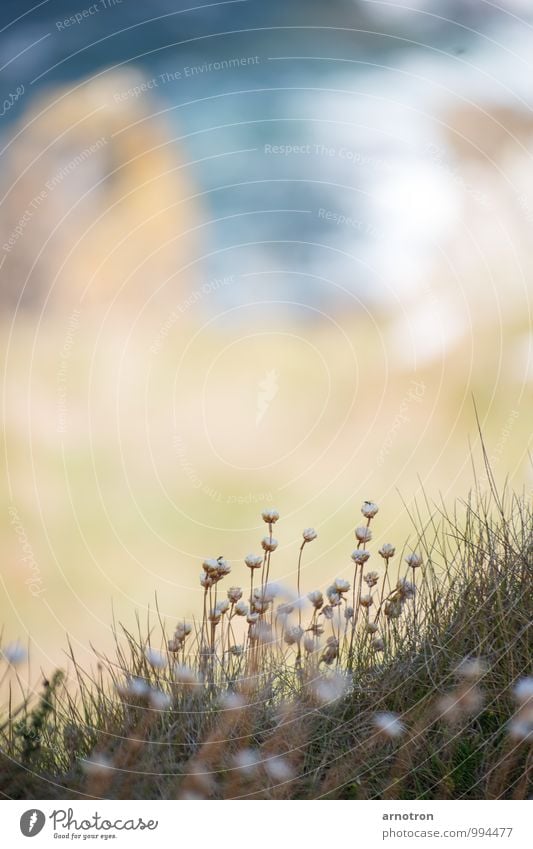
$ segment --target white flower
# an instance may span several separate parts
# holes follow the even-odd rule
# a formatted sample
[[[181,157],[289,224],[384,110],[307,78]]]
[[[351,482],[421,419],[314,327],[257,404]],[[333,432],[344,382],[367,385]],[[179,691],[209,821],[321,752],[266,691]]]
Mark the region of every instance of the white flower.
[[[322,612],[326,619],[330,620],[332,619],[334,615],[334,611],[332,607],[329,605],[327,605],[323,607]]]
[[[412,569],[422,566],[422,557],[418,553],[414,552],[405,557],[405,561]]]
[[[348,592],[350,588],[350,584],[346,579],[336,578],[333,584],[335,591],[340,594]]]
[[[248,624],[253,625],[257,622],[259,618],[259,614],[255,612],[250,612],[247,616],[246,620]]]
[[[155,668],[164,668],[166,665],[166,659],[160,651],[148,647],[145,652],[145,656],[148,662]]]
[[[221,615],[227,613],[230,607],[230,604],[228,599],[222,599],[218,602],[217,603],[216,608]]]
[[[379,554],[386,560],[387,560],[393,557],[396,549],[393,545],[389,543],[385,543],[379,550]]]
[[[218,560],[210,558],[212,559],[207,559],[203,561],[202,566],[205,573],[209,575],[214,575],[218,574],[220,564]]]
[[[368,561],[370,557],[370,552],[364,549],[357,549],[352,552],[351,558],[356,564],[361,565]]]
[[[365,574],[363,579],[369,588],[376,586],[379,580],[379,575],[376,571],[372,571]]]
[[[323,595],[319,590],[315,590],[308,594],[308,598],[312,605],[318,610],[323,606]]]
[[[299,643],[302,638],[304,633],[303,629],[300,626],[296,625],[290,627],[286,629],[284,636],[285,641],[288,645],[292,645],[296,643]]]
[[[279,519],[279,512],[274,509],[269,509],[262,512],[262,517],[265,523],[272,524],[276,523]]]
[[[286,759],[279,756],[275,756],[264,761],[264,767],[269,777],[275,781],[282,782],[287,781],[294,777],[294,771],[291,765]]]
[[[261,542],[263,550],[267,552],[271,552],[275,551],[278,545],[278,540],[272,537],[264,537]]]
[[[215,625],[219,624],[221,618],[221,614],[218,608],[219,607],[212,608],[208,615],[208,619],[211,623]]]
[[[513,695],[519,704],[524,704],[533,699],[533,677],[526,677],[517,682],[513,690]]]
[[[175,635],[176,639],[184,639],[191,634],[192,630],[192,624],[183,622],[178,624],[176,628]]]
[[[169,710],[172,706],[172,697],[168,694],[157,688],[152,688],[150,692],[149,699],[150,706],[154,709],[160,711]]]
[[[367,595],[362,595],[359,600],[359,604],[364,608],[369,608],[373,603],[373,599],[371,594],[365,594]]]
[[[361,507],[361,512],[364,517],[370,519],[374,518],[377,513],[379,509],[378,505],[373,502],[369,501],[365,501]]]
[[[340,593],[336,590],[334,586],[330,586],[326,591],[326,594],[329,602],[332,607],[338,606],[342,602],[342,597]]]
[[[259,555],[249,554],[245,558],[245,563],[247,567],[253,570],[257,569],[261,567],[263,563],[263,557]]]
[[[7,663],[14,666],[21,664],[27,659],[27,652],[23,646],[18,642],[12,642],[5,646],[6,647],[2,650],[2,654]]]
[[[396,714],[391,712],[382,712],[374,715],[373,720],[374,725],[379,733],[390,739],[394,739],[399,737],[404,733],[405,729],[404,725]]]
[[[278,616],[285,617],[289,616],[294,610],[294,605],[288,601],[283,603],[279,604],[277,608],[277,612]]]
[[[245,602],[241,600],[235,606],[235,614],[239,616],[247,616],[249,611],[249,607]]]
[[[372,538],[372,532],[369,527],[364,526],[360,526],[355,529],[355,535],[358,541],[363,543],[369,542]]]
[[[227,590],[227,596],[230,602],[234,604],[238,602],[242,598],[243,592],[240,587],[232,587]]]
[[[200,683],[199,679],[193,669],[187,665],[177,664],[174,667],[174,677],[177,683],[191,685],[196,685]]]
[[[330,704],[343,696],[348,687],[348,679],[340,673],[336,672],[329,675],[322,676],[315,679],[310,686],[311,692],[315,700],[323,705]]]
[[[310,542],[316,539],[318,535],[314,528],[306,528],[303,532],[303,536],[304,542]]]
[[[80,758],[80,765],[85,774],[89,776],[97,776],[105,774],[108,774],[109,770],[113,768],[113,762],[109,757],[102,753],[94,753],[88,758]]]
[[[246,774],[252,774],[261,762],[260,752],[258,750],[250,748],[244,748],[235,754],[234,759],[235,767]]]
[[[403,600],[413,599],[416,593],[416,588],[414,584],[405,578],[403,577],[398,580],[397,585],[397,589],[399,597]]]

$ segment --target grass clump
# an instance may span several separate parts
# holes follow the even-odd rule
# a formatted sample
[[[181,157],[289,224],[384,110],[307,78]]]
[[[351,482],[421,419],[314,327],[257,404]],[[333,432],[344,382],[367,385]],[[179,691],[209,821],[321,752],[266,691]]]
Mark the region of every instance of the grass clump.
[[[26,696],[14,707],[11,679],[23,657],[19,646],[4,647],[4,685],[9,691],[0,725],[0,793],[9,798],[227,798],[472,799],[527,798],[532,792],[533,693],[531,628],[533,601],[533,515],[524,497],[475,494],[451,513],[442,508],[414,520],[416,545],[398,552],[390,542],[373,545],[378,505],[364,501],[361,522],[357,527],[350,574],[305,595],[301,591],[301,565],[306,549],[318,536],[312,527],[304,530],[298,554],[295,592],[272,582],[275,566],[277,510],[263,512],[267,532],[261,543],[262,554],[247,554],[240,569],[244,581],[223,591],[225,580],[237,569],[222,558],[204,560],[200,579],[204,595],[201,621],[179,621],[169,636],[162,623],[134,634],[116,627],[116,657],[98,656],[96,671],[83,670],[69,652],[74,676],[56,672],[36,701]]]

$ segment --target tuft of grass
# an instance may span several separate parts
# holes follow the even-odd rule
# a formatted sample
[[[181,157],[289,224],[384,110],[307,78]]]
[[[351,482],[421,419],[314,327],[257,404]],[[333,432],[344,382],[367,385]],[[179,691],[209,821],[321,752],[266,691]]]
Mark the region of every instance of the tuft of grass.
[[[533,591],[533,514],[525,497],[492,491],[488,495],[474,494],[448,512],[444,507],[412,513],[416,547],[398,550],[374,540],[378,507],[365,501],[352,558],[352,580],[338,579],[304,597],[274,584],[277,511],[265,511],[266,534],[260,555],[246,558],[241,568],[241,586],[221,591],[233,568],[222,558],[207,559],[202,566],[203,612],[200,622],[177,622],[174,634],[168,636],[160,619],[132,633],[116,625],[116,652],[113,658],[97,655],[96,670],[82,669],[70,648],[73,676],[56,671],[35,703],[28,695],[14,708],[10,680],[16,654],[4,653],[9,694],[0,723],[0,793],[12,798],[201,798],[480,799],[527,798],[532,792],[533,695],[531,678]],[[299,589],[302,558],[318,534],[307,528],[297,554],[297,585]]]

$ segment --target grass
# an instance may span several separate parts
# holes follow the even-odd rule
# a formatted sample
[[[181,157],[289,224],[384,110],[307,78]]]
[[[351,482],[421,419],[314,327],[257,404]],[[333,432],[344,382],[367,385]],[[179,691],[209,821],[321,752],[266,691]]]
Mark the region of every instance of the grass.
[[[337,581],[302,598],[271,582],[275,569],[277,513],[266,511],[262,554],[246,558],[229,588],[229,565],[221,558],[203,562],[204,616],[197,622],[178,622],[175,635],[168,635],[159,616],[131,632],[115,624],[116,652],[113,658],[97,654],[96,669],[82,669],[70,649],[73,676],[59,670],[44,683],[38,700],[23,693],[17,701],[17,664],[23,660],[17,646],[4,649],[3,687],[7,697],[0,720],[0,792],[7,798],[161,798],[522,799],[531,796],[533,772],[532,616],[533,610],[533,514],[527,499],[491,488],[489,495],[477,493],[448,513],[444,507],[411,516],[416,532],[416,549],[400,550],[381,545],[377,507],[366,502],[356,535],[352,581]],[[305,530],[298,556],[298,585],[308,545],[319,545],[311,528]]]

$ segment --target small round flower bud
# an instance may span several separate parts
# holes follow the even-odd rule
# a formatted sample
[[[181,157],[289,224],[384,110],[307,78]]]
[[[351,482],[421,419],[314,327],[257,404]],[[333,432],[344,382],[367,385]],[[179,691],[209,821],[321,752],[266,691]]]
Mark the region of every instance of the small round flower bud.
[[[355,535],[358,541],[365,543],[369,542],[372,538],[372,533],[371,529],[365,526],[360,526],[355,529]]]
[[[308,598],[311,603],[316,610],[319,610],[323,605],[323,595],[319,590],[315,590],[308,594]]]
[[[235,606],[235,614],[239,616],[247,616],[249,611],[249,607],[245,602],[241,600]]]
[[[351,558],[356,564],[361,565],[368,561],[370,557],[370,552],[364,549],[357,549],[352,552]]]
[[[397,715],[391,712],[376,713],[373,719],[374,725],[377,731],[386,738],[393,739],[400,737],[405,732],[405,727]]]
[[[227,591],[227,595],[228,599],[231,603],[236,604],[242,597],[243,593],[242,588],[238,587],[230,587]]]
[[[271,552],[275,551],[278,546],[278,540],[274,538],[264,537],[261,542],[262,548],[267,552]]]
[[[274,509],[269,509],[262,512],[262,517],[265,523],[272,524],[276,523],[279,519],[279,512]]]
[[[364,501],[361,508],[361,512],[364,517],[368,519],[373,519],[379,510],[378,505],[373,502],[369,501]]]
[[[259,555],[249,554],[245,558],[245,562],[246,566],[252,570],[258,569],[262,566],[263,562],[263,557]]]
[[[372,588],[377,585],[379,578],[378,572],[372,571],[367,573],[366,573],[363,579],[369,588]]]
[[[215,609],[222,615],[228,612],[230,605],[229,600],[225,599],[221,599],[217,604]]]
[[[306,528],[303,532],[303,536],[304,542],[310,542],[316,539],[318,535],[314,528]]]
[[[417,553],[413,552],[405,558],[405,562],[413,569],[422,566],[422,557]]]

